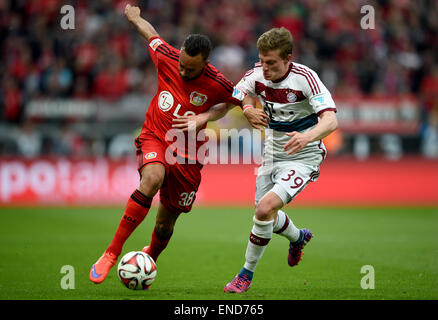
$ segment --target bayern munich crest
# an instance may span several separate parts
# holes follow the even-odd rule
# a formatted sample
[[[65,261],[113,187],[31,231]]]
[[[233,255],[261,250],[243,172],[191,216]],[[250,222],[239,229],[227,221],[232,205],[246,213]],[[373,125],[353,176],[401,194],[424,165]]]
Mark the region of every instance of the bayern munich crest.
[[[297,95],[295,93],[291,92],[290,91],[287,95],[287,100],[290,102],[295,102],[297,99]]]

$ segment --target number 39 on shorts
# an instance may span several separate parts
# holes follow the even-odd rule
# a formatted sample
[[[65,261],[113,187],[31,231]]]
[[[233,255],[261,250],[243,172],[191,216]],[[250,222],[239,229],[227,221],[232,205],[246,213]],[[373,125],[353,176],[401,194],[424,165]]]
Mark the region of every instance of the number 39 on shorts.
[[[180,196],[181,200],[177,203],[181,206],[189,206],[193,203],[195,196],[196,192],[194,191],[193,191],[189,193],[188,192],[184,192],[180,194]]]
[[[303,185],[304,181],[301,177],[296,176],[296,171],[292,169],[287,173],[287,177],[283,177],[282,180],[285,181],[290,181],[290,187],[291,189],[295,189],[300,187]]]

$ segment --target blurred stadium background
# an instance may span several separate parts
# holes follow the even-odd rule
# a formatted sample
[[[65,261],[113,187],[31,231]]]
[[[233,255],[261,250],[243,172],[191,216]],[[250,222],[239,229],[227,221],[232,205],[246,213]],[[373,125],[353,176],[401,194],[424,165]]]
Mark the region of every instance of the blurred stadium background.
[[[195,205],[188,219],[181,218],[172,241],[159,261],[159,278],[147,294],[127,290],[119,284],[116,273],[112,272],[104,284],[96,286],[88,280],[88,271],[112,237],[128,197],[139,184],[133,141],[143,123],[146,109],[157,87],[156,73],[147,50],[147,44],[122,15],[126,0],[0,0],[0,257],[0,299],[242,299],[246,300],[273,299],[437,299],[438,295],[438,101],[438,1],[282,0],[129,0],[142,8],[142,16],[150,21],[164,39],[178,48],[188,33],[206,33],[213,41],[212,63],[235,83],[257,60],[256,38],[271,27],[284,26],[290,29],[295,39],[294,60],[314,69],[331,92],[337,105],[340,128],[325,141],[328,151],[318,182],[307,187],[286,210],[298,227],[308,226],[316,236],[300,266],[291,271],[285,262],[286,246],[285,240],[275,236],[258,267],[257,278],[247,296],[224,295],[222,288],[241,266],[252,220],[256,164],[206,164]],[[142,223],[124,247],[125,251],[141,249],[150,239],[154,216]],[[235,108],[224,118],[208,126],[217,132],[222,128],[250,129],[240,109]],[[238,151],[229,146],[229,153],[256,162],[261,146],[260,141],[241,138]],[[361,267],[371,264],[376,273],[376,290],[363,290]],[[375,29],[360,29],[363,5],[372,5],[375,13]],[[75,11],[75,28],[65,30],[61,27],[62,5],[71,5]],[[74,266],[76,277],[75,290],[62,290],[64,265]]]
[[[167,0],[130,1],[142,7],[142,16],[151,22],[162,37],[178,48],[189,33],[204,33],[210,37],[214,47],[210,61],[235,83],[258,60],[256,38],[271,27],[286,26],[295,38],[294,60],[314,69],[331,92],[337,105],[340,128],[325,141],[329,156],[321,169],[321,177],[295,200],[297,204],[348,204],[438,205],[438,5],[437,1],[390,1],[305,0],[293,1],[267,0]],[[157,87],[156,74],[144,41],[123,16],[126,0],[77,1],[45,0],[0,0],[0,205],[19,205],[75,204],[123,205],[138,183],[133,139],[143,123],[145,111]],[[206,165],[197,201],[198,205],[252,205],[255,185],[254,164],[244,165]],[[215,130],[222,128],[249,128],[240,110],[236,107],[223,119],[208,126]],[[360,29],[360,7],[367,4],[375,8],[375,29]],[[66,3],[75,8],[75,30],[62,30],[60,9]],[[255,154],[262,147],[254,141],[249,148],[243,140],[239,154]]]

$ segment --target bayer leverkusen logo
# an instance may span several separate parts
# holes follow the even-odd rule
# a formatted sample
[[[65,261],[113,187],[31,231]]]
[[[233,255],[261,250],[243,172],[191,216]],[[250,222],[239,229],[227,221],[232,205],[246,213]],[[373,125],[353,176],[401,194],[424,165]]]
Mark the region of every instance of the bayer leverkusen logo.
[[[195,91],[191,93],[190,98],[190,103],[196,106],[200,106],[204,104],[207,100],[207,96],[203,94],[199,93]]]

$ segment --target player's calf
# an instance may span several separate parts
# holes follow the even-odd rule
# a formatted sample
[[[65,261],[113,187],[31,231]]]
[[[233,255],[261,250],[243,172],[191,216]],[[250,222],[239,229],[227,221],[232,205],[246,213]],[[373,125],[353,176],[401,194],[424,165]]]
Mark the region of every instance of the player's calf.
[[[152,233],[151,240],[150,244],[142,249],[142,251],[148,254],[156,261],[161,253],[167,246],[173,234],[174,227],[176,222],[179,216],[179,212],[172,211],[166,208],[160,203],[156,220],[155,226]]]

